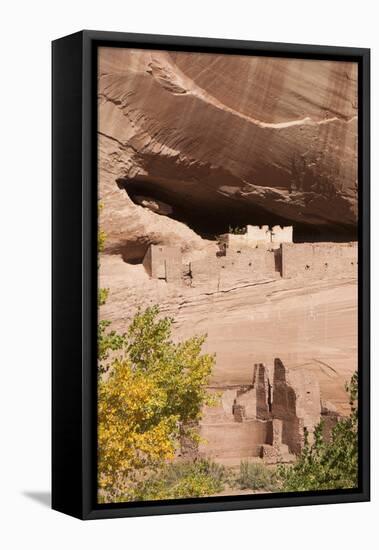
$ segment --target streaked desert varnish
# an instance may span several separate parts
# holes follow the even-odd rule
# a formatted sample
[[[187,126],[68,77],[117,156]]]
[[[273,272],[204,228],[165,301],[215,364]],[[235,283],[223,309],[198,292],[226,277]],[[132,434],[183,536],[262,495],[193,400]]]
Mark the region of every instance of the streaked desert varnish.
[[[127,228],[129,242],[140,243],[147,236],[151,239],[157,235],[173,244],[179,240],[170,225],[150,216],[148,211],[137,208],[116,185],[117,178],[135,184],[140,194],[161,200],[174,208],[179,207],[189,215],[199,208],[210,216],[231,211],[245,213],[247,207],[260,209],[293,222],[328,226],[329,230],[342,224],[354,227],[357,214],[357,65],[353,63],[235,56],[212,56],[193,53],[103,48],[99,55],[99,189],[104,205],[102,222],[108,235],[108,247],[122,246]],[[182,228],[180,238],[190,247],[200,247],[198,239],[189,230]]]
[[[209,287],[214,271],[209,258],[216,255],[218,246],[213,234],[195,232],[198,217],[213,222],[250,217],[245,223],[256,225],[293,225],[295,232],[299,225],[312,227],[329,241],[355,231],[357,219],[357,66],[353,63],[252,57],[210,56],[190,53],[118,49],[99,49],[99,194],[104,206],[100,215],[100,223],[107,236],[105,251],[101,258],[100,287],[111,288],[107,303],[100,309],[100,318],[112,320],[112,327],[123,332],[138,307],[159,303],[162,313],[174,316],[174,338],[183,339],[198,333],[207,333],[206,351],[218,354],[212,384],[221,386],[250,384],[254,362],[265,363],[270,372],[274,357],[279,357],[296,378],[304,371],[317,380],[322,400],[329,401],[340,415],[349,411],[344,385],[357,367],[357,269],[330,269],[327,278],[320,279],[309,259],[310,244],[288,249],[287,257],[298,257],[302,270],[293,267],[290,278],[268,276],[266,271],[254,282],[242,273],[233,279],[224,274],[223,286]],[[141,263],[149,244],[179,248],[184,264],[192,261],[204,284],[183,285],[150,278]],[[164,204],[170,217],[141,206],[140,196],[152,204]],[[323,263],[333,264],[339,257],[332,252]],[[233,390],[228,390],[223,399],[230,404]],[[279,438],[283,428],[275,424],[273,430]]]

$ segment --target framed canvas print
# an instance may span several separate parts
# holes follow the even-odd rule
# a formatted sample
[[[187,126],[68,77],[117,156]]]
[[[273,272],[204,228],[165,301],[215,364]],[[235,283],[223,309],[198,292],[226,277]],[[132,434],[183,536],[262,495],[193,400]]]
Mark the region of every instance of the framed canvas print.
[[[53,508],[82,519],[364,501],[369,500],[369,52],[365,49],[85,31],[53,41]]]

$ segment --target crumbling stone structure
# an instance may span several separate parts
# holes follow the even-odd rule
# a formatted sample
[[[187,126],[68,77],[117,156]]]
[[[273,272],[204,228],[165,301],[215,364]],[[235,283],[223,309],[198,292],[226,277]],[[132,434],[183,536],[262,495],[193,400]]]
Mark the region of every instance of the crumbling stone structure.
[[[319,384],[312,373],[304,369],[289,370],[285,368],[281,360],[277,358],[274,363],[273,397],[272,402],[272,417],[282,422],[282,443],[288,446],[289,451],[295,454],[299,454],[304,444],[304,433],[305,429],[309,435],[309,439],[312,440],[313,433],[315,426],[320,422],[321,408],[321,401]]]
[[[165,280],[167,282],[175,282],[180,281],[182,274],[182,256],[179,248],[175,247],[160,245],[150,245],[143,260],[143,264],[147,272],[152,278]]]
[[[293,226],[288,226],[282,227],[278,225],[275,226],[270,229],[268,225],[256,226],[246,225],[246,233],[240,234],[229,233],[220,236],[220,244],[222,248],[237,251],[241,251],[245,248],[261,248],[269,250],[279,248],[281,243],[293,243]]]
[[[191,286],[196,287],[200,287],[205,286],[211,290],[215,291],[219,291],[227,289],[234,285],[247,283],[261,279],[276,278],[280,277],[279,267],[277,267],[277,261],[275,251],[255,248],[251,249],[245,249],[242,253],[229,251],[225,255],[219,256],[212,256],[189,262],[189,267]]]
[[[200,434],[204,442],[199,445],[198,455],[223,460],[259,457],[268,462],[292,461],[300,452],[304,445],[305,431],[311,442],[315,427],[319,422],[323,412],[321,403],[319,383],[313,374],[304,369],[287,369],[279,359],[275,358],[272,379],[270,379],[269,370],[262,364],[255,365],[251,384],[242,386],[232,386],[213,388],[213,391],[222,391],[219,406],[205,408],[200,427]]]
[[[227,235],[227,240],[220,239],[220,250],[218,254],[211,253],[200,259],[183,263],[181,252],[179,248],[160,245],[150,245],[142,262],[150,277],[180,284],[186,284],[196,287],[206,286],[211,292],[225,290],[234,285],[243,284],[262,279],[293,278],[304,276],[308,278],[321,278],[333,276],[357,276],[358,252],[357,243],[295,243],[282,241],[285,239],[292,240],[292,228],[281,228],[277,226],[268,231],[271,239],[277,239],[277,241],[263,241],[265,246],[260,246],[256,238],[263,235],[264,228],[269,226],[264,226],[256,230],[251,241],[248,233],[244,235]]]
[[[238,390],[233,406],[233,413],[235,421],[243,422],[245,420],[252,420],[256,419],[261,420],[266,420],[270,418],[271,396],[271,386],[269,381],[267,372],[263,364],[255,364],[252,385],[246,389],[242,389]]]
[[[281,248],[282,276],[285,278],[289,278],[301,276],[312,278],[316,277],[320,278],[341,273],[348,275],[356,276],[358,267],[358,249],[356,241],[347,243],[300,243],[296,244],[282,243]]]
[[[271,232],[271,242],[273,248],[278,248],[281,243],[293,243],[293,226],[286,226],[282,227],[278,225],[272,227]]]

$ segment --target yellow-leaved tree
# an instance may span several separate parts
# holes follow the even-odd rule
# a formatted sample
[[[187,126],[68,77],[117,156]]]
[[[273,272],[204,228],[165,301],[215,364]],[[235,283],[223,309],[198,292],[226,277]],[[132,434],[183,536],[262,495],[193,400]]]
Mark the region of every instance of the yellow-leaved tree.
[[[214,363],[214,356],[200,353],[206,336],[197,336],[175,344],[171,336],[173,318],[159,318],[159,307],[151,307],[136,314],[125,335],[109,330],[109,322],[103,321],[99,322],[98,338],[99,373],[98,390],[98,470],[99,500],[103,502],[115,502],[135,499],[141,485],[168,460],[173,458],[178,447],[180,436],[196,440],[196,431],[191,428],[200,418],[203,405],[214,403],[206,389]]]

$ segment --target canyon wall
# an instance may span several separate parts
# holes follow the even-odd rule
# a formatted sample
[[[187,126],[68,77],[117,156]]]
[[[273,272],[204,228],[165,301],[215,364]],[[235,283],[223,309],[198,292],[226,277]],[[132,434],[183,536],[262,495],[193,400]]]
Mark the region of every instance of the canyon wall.
[[[356,63],[260,57],[213,55],[179,52],[99,48],[99,190],[105,206],[102,212],[102,225],[108,236],[107,249],[120,250],[126,244],[135,245],[136,255],[141,244],[152,242],[170,244],[179,242],[168,223],[160,227],[159,215],[155,218],[141,204],[185,223],[199,232],[219,232],[229,222],[247,220],[256,224],[286,221],[296,222],[298,226],[313,227],[316,235],[321,231],[326,241],[329,234],[355,230],[357,218],[357,68]],[[181,247],[195,249],[202,244],[186,226],[181,227]]]
[[[100,257],[99,286],[110,289],[108,299],[100,309],[99,318],[111,321],[111,327],[123,333],[138,309],[158,304],[162,315],[174,317],[173,338],[178,341],[198,335],[207,335],[203,350],[217,355],[211,383],[222,390],[222,407],[208,412],[202,428],[205,438],[214,439],[213,454],[230,453],[257,454],[274,459],[278,452],[298,452],[304,427],[311,426],[319,413],[308,406],[306,389],[292,410],[290,406],[299,385],[305,388],[308,380],[317,380],[323,409],[337,415],[350,412],[344,385],[357,368],[357,245],[346,242],[357,238],[357,67],[355,63],[260,57],[209,55],[192,53],[100,48],[98,92],[98,167],[101,229],[105,232],[105,247]],[[283,244],[275,251],[258,248],[247,252],[235,249],[222,256],[215,236],[247,225],[294,226],[294,244]],[[273,384],[272,358],[277,354],[289,369],[276,384],[276,412],[268,411],[264,399],[250,390],[252,364],[259,360],[268,365],[269,378]],[[154,259],[149,245],[164,248]]]

